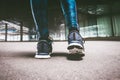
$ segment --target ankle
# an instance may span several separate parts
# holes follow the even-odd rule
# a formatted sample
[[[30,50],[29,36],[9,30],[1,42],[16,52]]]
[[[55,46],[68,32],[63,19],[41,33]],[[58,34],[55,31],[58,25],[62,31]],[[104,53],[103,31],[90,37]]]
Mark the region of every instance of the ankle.
[[[69,28],[69,33],[74,32],[78,32],[80,31],[76,28],[71,28],[70,30]]]

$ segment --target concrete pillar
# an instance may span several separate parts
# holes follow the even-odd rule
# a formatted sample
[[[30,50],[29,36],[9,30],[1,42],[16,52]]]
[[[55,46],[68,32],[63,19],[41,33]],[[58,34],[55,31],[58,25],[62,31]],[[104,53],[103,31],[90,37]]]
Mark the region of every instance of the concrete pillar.
[[[8,25],[9,24],[5,23],[5,41],[7,41],[7,37],[8,29]]]
[[[21,21],[20,26],[20,41],[23,41],[23,23]]]

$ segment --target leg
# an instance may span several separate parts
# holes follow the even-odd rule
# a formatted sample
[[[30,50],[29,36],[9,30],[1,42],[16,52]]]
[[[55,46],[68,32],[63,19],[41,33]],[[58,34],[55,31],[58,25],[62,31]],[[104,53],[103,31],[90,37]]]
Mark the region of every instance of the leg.
[[[75,0],[59,0],[61,1],[61,5],[63,13],[64,14],[67,26],[69,29],[69,31],[74,30],[75,30],[79,31],[79,27],[77,17],[76,4]]]
[[[47,10],[48,6],[47,5],[47,0],[30,0],[31,9],[33,16],[34,21],[35,23],[36,29],[38,33],[38,36],[39,40],[37,46],[37,51],[35,57],[36,58],[50,58],[50,53],[52,52],[52,48],[51,41],[49,38],[48,23],[48,19],[47,14],[48,16],[47,12],[48,14]]]
[[[47,10],[48,6],[47,5],[47,1],[49,0],[30,0],[30,3],[33,17],[35,23],[36,29],[38,33],[38,38],[48,38],[49,34],[48,27],[48,21],[47,12],[48,14]]]
[[[63,12],[63,13],[65,17],[66,23],[69,30],[68,41],[68,45],[69,43],[68,48],[68,49],[70,53],[68,57],[68,59],[77,59],[85,55],[83,53],[84,48],[83,41],[81,35],[79,33],[79,28],[77,16],[76,4],[75,0],[59,0],[61,1],[61,5]]]

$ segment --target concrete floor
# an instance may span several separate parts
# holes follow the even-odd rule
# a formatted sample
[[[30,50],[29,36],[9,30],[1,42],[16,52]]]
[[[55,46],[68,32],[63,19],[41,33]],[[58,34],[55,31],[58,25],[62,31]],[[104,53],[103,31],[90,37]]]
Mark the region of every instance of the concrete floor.
[[[85,45],[85,49],[86,55],[83,59],[84,60],[76,61],[71,61],[66,59],[66,55],[68,52],[66,48],[67,46],[67,42],[54,42],[53,47],[54,48],[53,51],[54,54],[51,59],[35,59],[34,56],[36,49],[36,42],[0,42],[0,80],[120,80],[120,42],[118,41],[86,41]]]

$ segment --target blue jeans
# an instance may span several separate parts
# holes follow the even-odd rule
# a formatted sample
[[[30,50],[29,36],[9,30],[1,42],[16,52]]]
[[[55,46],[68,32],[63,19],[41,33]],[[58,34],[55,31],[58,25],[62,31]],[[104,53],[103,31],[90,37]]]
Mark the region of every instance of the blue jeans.
[[[48,0],[30,0],[31,8],[33,16],[33,17],[35,24],[38,34],[39,37],[42,38],[48,38],[49,34],[48,25],[48,20],[47,16],[48,10],[47,11],[48,5],[47,7],[48,3]],[[75,0],[60,0],[61,6],[63,13],[63,14],[65,17],[66,24],[70,32],[71,29],[72,30],[78,30],[79,32],[79,29],[77,17],[76,4]]]

